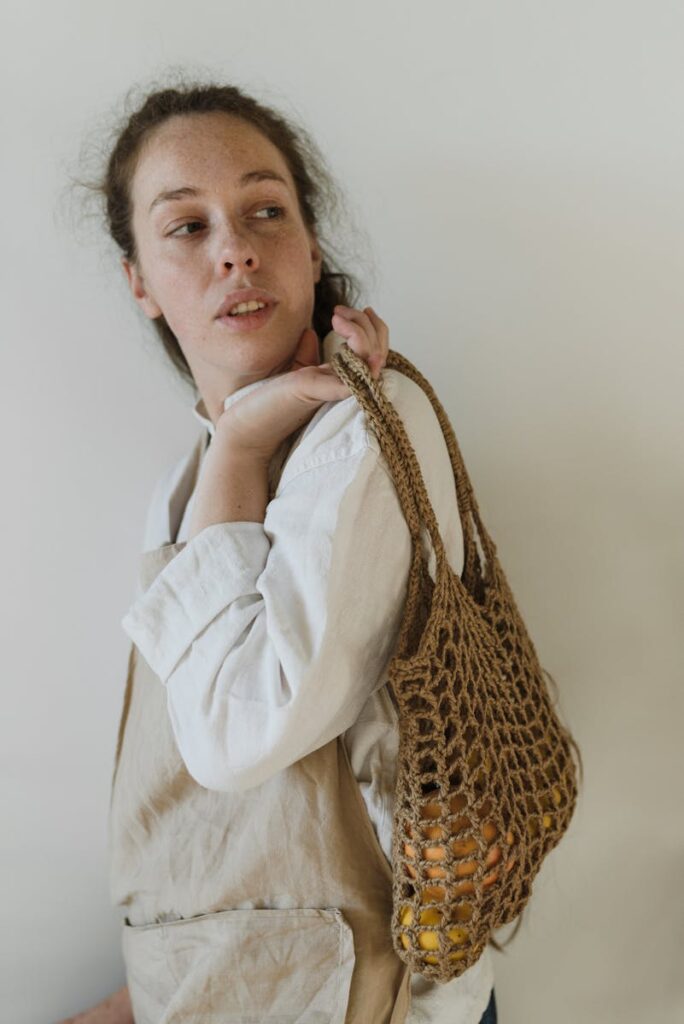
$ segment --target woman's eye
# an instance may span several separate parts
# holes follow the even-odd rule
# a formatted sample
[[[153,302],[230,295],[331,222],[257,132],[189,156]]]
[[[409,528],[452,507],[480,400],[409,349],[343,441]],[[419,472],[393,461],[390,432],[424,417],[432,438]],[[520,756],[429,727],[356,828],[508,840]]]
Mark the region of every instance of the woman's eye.
[[[260,219],[277,219],[283,216],[284,212],[284,208],[276,205],[270,205],[262,208],[257,212],[256,216]],[[275,215],[264,218],[257,216],[264,211],[276,211]]]
[[[196,221],[194,222],[188,222],[182,225],[170,232],[171,236],[176,236],[184,228],[189,228],[198,225],[202,226],[200,221]],[[192,234],[195,232],[190,232],[188,233]]]
[[[268,205],[259,209],[254,216],[256,219],[271,220],[281,219],[285,214],[285,209],[277,205]],[[197,221],[187,222],[170,232],[170,236],[177,236],[180,234],[185,234],[186,237],[196,233],[196,231],[189,230],[185,233],[182,229],[191,229],[198,226],[202,228],[202,222]]]

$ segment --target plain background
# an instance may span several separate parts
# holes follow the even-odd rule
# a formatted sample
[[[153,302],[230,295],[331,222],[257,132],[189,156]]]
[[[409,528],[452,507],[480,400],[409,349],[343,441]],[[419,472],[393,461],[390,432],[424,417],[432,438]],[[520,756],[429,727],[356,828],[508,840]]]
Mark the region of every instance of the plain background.
[[[129,648],[119,622],[131,601],[145,510],[156,479],[198,436],[190,400],[157,350],[152,330],[129,296],[115,253],[66,187],[71,175],[91,171],[92,144],[105,139],[131,86],[152,87],[171,66],[239,85],[305,124],[346,191],[351,221],[348,264],[369,282],[364,297],[390,325],[392,347],[407,355],[435,384],[459,438],[482,510],[545,667],[559,683],[562,715],[583,749],[587,780],[570,831],[542,868],[521,931],[504,956],[493,953],[501,1024],[675,1024],[684,1020],[684,920],[682,786],[683,354],[684,7],[673,0],[358,2],[153,2],[4,4],[3,53],[2,433],[4,477],[2,795],[2,1017],[17,1024],[50,1022],[91,1005],[124,983],[117,919],[109,903],[106,847],[109,786]]]

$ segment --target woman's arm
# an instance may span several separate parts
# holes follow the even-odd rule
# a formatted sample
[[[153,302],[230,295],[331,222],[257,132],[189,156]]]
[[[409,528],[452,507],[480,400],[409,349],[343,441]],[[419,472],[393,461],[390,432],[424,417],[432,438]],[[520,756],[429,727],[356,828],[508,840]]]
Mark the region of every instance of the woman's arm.
[[[353,398],[335,402],[337,385],[320,366],[277,378],[233,404],[220,419],[198,483],[189,541],[164,567],[121,623],[167,690],[167,707],[177,745],[191,775],[205,788],[232,791],[249,790],[350,728],[371,694],[381,683],[396,641],[404,607],[411,551],[410,537],[394,484],[362,410]],[[424,458],[433,507],[463,554],[451,463],[437,418],[423,390],[396,372],[385,383],[398,382],[404,421],[419,458]],[[267,506],[265,465],[275,443],[311,417],[310,398],[319,406],[329,388],[330,407],[299,449],[293,471]]]
[[[410,538],[395,489],[377,449],[368,445],[365,430],[341,430],[339,446],[316,450],[268,506],[264,522],[230,522],[211,524],[200,531],[164,568],[123,620],[124,627],[167,690],[167,706],[177,745],[191,775],[208,789],[244,791],[257,785],[350,727],[382,677],[398,635],[410,562]],[[359,420],[358,406],[350,400],[327,414]]]
[[[205,457],[197,489],[188,535],[188,542],[207,526],[214,524],[241,521],[263,523],[268,502],[268,460],[244,453],[235,447],[230,434],[217,429]]]
[[[134,1024],[134,1020],[128,988],[125,986],[108,997],[100,1003],[86,1011],[60,1021],[59,1024]]]

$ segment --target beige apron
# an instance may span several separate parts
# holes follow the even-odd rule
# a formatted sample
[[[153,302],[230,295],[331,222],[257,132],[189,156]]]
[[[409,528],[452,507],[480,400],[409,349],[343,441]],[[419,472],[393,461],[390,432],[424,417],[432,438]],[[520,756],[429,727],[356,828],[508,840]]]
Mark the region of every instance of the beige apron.
[[[231,793],[204,789],[190,776],[176,746],[166,707],[166,691],[137,648],[132,644],[115,760],[109,819],[112,900],[122,911],[124,957],[135,1024],[404,1024],[410,1004],[410,973],[391,947],[392,872],[369,817],[341,735],[246,793]],[[163,568],[186,544],[168,543],[141,555],[140,583],[146,590]],[[198,470],[206,433],[195,448],[194,471]]]

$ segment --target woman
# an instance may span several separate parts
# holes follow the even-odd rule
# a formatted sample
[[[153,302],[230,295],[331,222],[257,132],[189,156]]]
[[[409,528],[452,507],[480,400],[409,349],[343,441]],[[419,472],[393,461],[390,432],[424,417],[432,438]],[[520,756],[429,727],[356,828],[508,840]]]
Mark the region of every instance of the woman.
[[[360,406],[328,364],[344,340],[365,361],[399,412],[418,456],[451,563],[460,572],[464,550],[451,466],[438,420],[420,387],[397,371],[383,369],[389,346],[388,326],[371,307],[353,307],[350,278],[332,272],[319,235],[319,214],[330,184],[303,134],[281,116],[232,86],[200,86],[153,92],[131,117],[115,143],[102,186],[110,227],[133,298],[154,324],[170,359],[199,396],[191,411],[204,428],[192,452],[159,479],[148,511],[138,591],[122,623],[132,643],[113,777],[110,826],[113,902],[121,909],[128,987],[77,1020],[136,1022],[251,1019],[398,1024],[418,1018],[440,1024],[473,1024],[496,1021],[489,950],[466,974],[444,986],[410,975],[391,945],[391,822],[398,721],[383,679],[401,621],[410,561],[411,540],[391,477]]]

